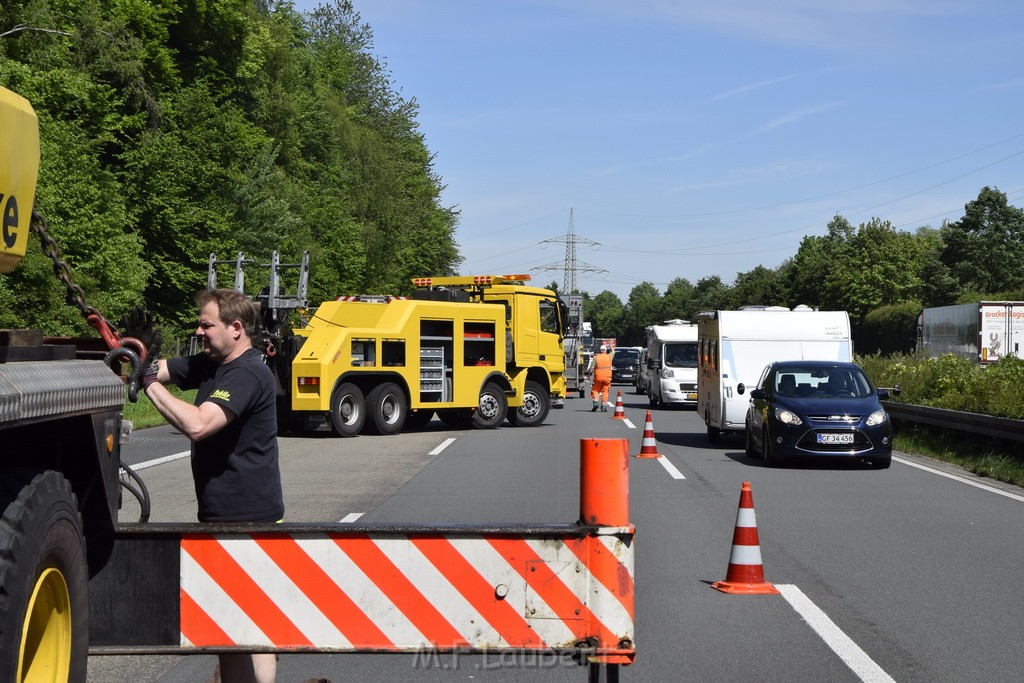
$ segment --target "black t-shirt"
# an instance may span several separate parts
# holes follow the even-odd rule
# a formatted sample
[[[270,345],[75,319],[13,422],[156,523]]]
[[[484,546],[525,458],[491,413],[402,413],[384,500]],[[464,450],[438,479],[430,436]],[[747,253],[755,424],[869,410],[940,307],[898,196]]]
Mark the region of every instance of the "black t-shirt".
[[[243,355],[228,363],[218,364],[204,354],[167,360],[167,367],[172,382],[184,389],[197,389],[195,406],[209,401],[225,408],[235,416],[223,429],[203,440],[193,443],[191,462],[199,508],[198,519],[205,522],[278,521],[284,516],[277,438],[276,389],[273,376],[256,349],[247,349]]]

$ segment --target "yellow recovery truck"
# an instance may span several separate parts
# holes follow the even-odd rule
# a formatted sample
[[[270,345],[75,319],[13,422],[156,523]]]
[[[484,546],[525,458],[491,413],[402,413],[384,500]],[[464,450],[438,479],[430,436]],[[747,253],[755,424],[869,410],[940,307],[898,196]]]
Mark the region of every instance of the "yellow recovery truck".
[[[295,349],[285,355],[291,358],[285,419],[302,420],[306,428],[326,423],[339,435],[352,436],[364,429],[377,434],[395,434],[405,426],[422,426],[435,415],[453,427],[495,428],[507,419],[512,425],[535,426],[544,422],[552,404],[563,405],[565,394],[563,339],[568,321],[564,305],[552,291],[525,285],[529,275],[416,278],[413,297],[345,297],[321,304],[306,326],[294,331]]]

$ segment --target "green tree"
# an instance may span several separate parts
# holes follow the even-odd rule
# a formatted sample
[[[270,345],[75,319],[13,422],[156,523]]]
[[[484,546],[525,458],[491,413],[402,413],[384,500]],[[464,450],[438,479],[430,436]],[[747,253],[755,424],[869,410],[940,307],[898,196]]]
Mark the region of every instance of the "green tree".
[[[670,319],[685,319],[693,321],[696,319],[696,306],[693,301],[694,286],[684,278],[678,277],[670,281],[662,298],[662,307],[657,318],[658,322]]]
[[[947,224],[941,230],[943,244],[940,255],[941,261],[964,290],[987,292],[1021,288],[1024,284],[1024,270],[1019,266],[1024,260],[1024,211],[1009,204],[1005,193],[993,188],[984,187],[976,199],[966,204],[964,218]]]
[[[622,345],[635,346],[642,344],[645,337],[644,331],[645,327],[658,323],[663,305],[661,295],[653,284],[645,281],[633,287],[628,298],[623,318],[622,339]]]
[[[592,299],[584,301],[584,319],[592,323],[594,337],[617,337],[622,333],[625,308],[619,297],[610,291],[604,290]]]

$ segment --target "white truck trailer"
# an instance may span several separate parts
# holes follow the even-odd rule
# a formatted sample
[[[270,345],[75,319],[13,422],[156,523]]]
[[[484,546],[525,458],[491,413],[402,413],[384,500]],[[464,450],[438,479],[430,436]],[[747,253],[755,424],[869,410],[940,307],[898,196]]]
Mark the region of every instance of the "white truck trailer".
[[[755,310],[717,311],[701,313],[698,317],[699,357],[697,399],[697,410],[705,422],[709,440],[717,441],[722,432],[740,432],[744,430],[749,398],[745,394],[747,388],[753,388],[765,367],[773,361],[792,360],[820,360],[853,361],[853,350],[849,319],[847,311],[815,311],[805,306],[799,306],[792,310],[784,307],[768,307]]]
[[[647,376],[646,389],[649,402],[652,407],[660,404],[673,405],[697,405],[698,333],[697,325],[684,320],[674,319],[665,321],[664,325],[653,325],[646,328],[647,341],[646,358],[646,368]]]
[[[965,357],[982,364],[993,363],[1008,355],[1019,356],[1024,340],[1024,301],[984,301],[924,309],[921,316],[920,349],[933,358],[949,353]]]

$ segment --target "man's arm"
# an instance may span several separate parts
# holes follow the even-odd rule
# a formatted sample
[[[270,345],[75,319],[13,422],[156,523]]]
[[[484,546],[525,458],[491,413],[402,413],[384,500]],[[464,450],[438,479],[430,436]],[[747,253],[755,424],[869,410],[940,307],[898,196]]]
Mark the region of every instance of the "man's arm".
[[[200,441],[218,432],[235,418],[232,412],[217,404],[207,401],[199,406],[195,406],[172,395],[164,385],[170,378],[166,365],[166,360],[160,359],[156,380],[145,389],[148,398],[169,423],[180,431],[192,441]]]

